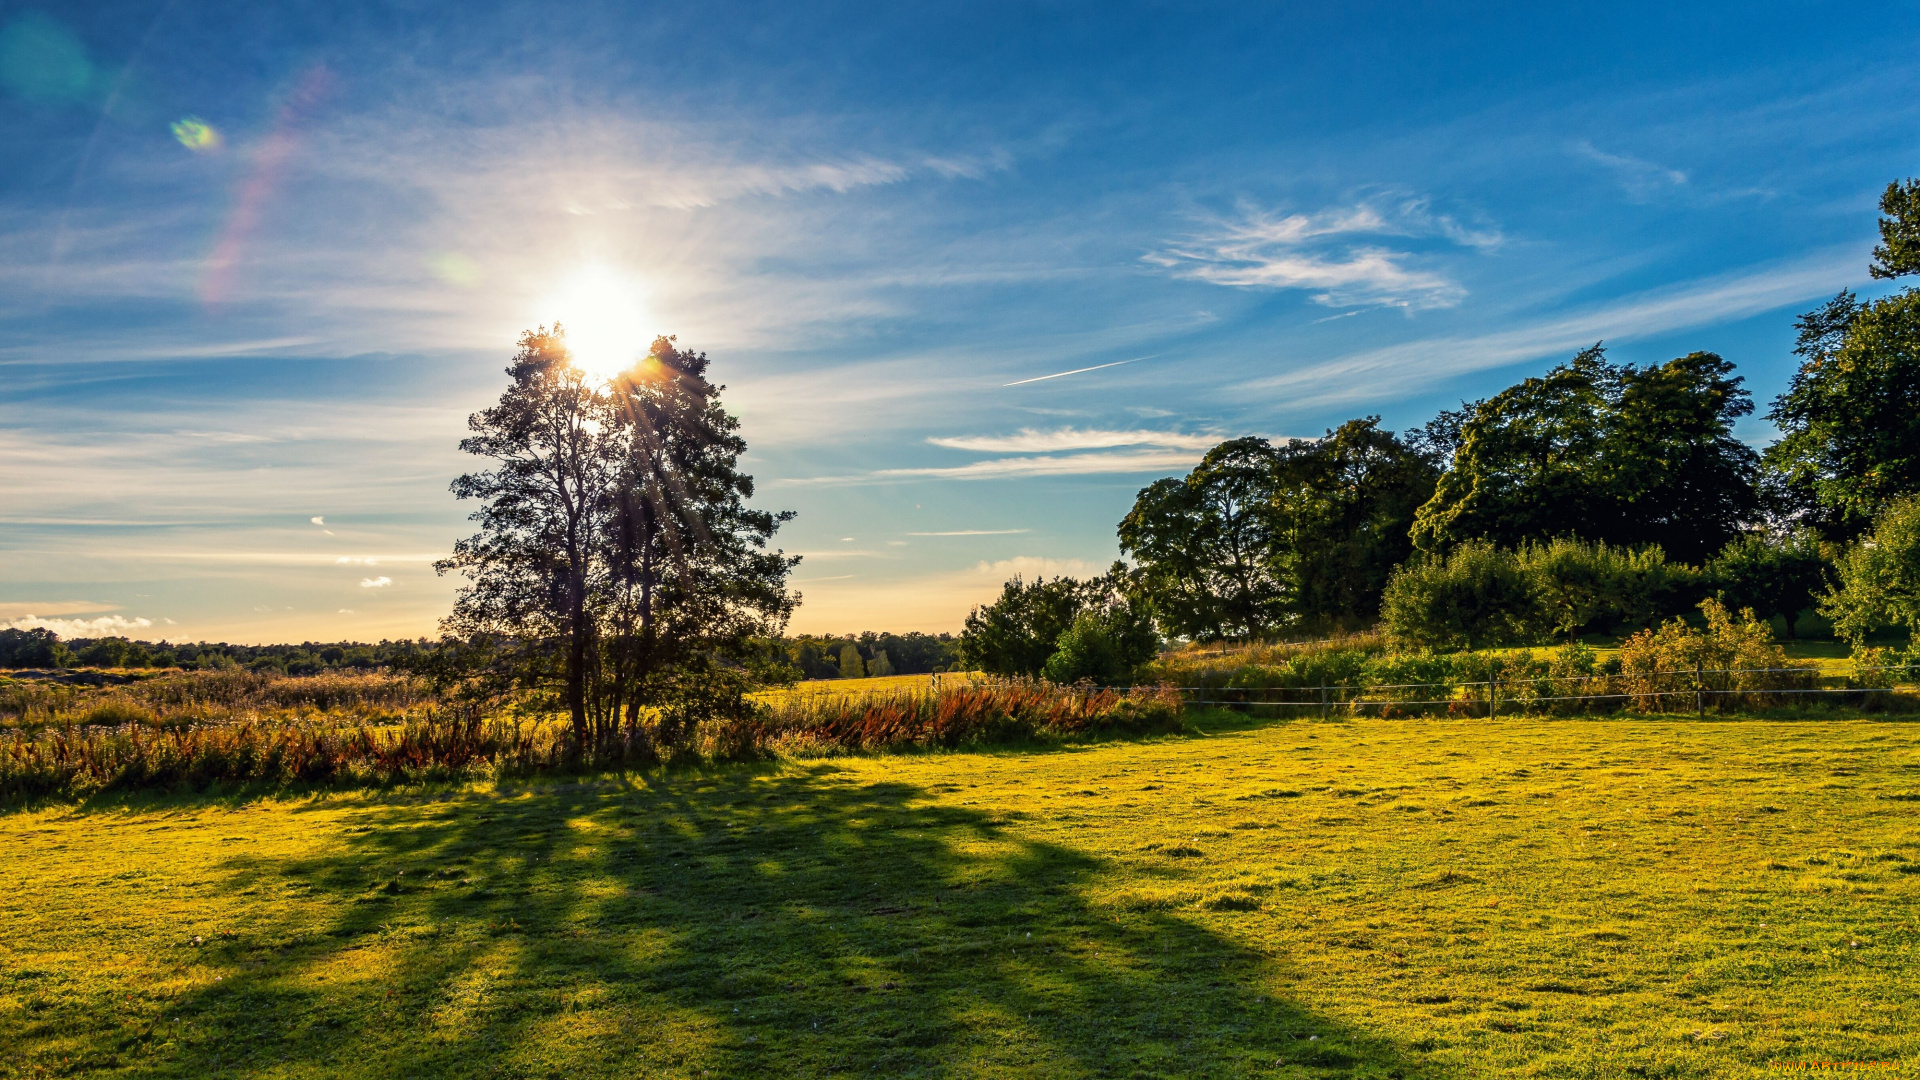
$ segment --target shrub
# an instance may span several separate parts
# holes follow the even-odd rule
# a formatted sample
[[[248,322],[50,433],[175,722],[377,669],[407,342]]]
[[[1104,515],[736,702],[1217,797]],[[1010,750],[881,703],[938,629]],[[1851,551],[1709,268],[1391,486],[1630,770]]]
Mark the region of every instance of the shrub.
[[[766,748],[782,752],[793,746],[814,753],[831,746],[842,751],[965,746],[1091,735],[1175,733],[1184,727],[1184,703],[1178,693],[1165,687],[1139,688],[1130,691],[1057,685],[1030,679],[988,684],[963,684],[934,691],[902,691],[884,695],[795,694],[778,701],[758,722],[759,737]]]
[[[1644,626],[1681,609],[1699,587],[1699,570],[1668,561],[1658,547],[1630,549],[1563,539],[1506,550],[1485,542],[1464,543],[1445,556],[1420,556],[1396,570],[1383,603],[1383,627],[1396,642],[1417,647],[1472,648],[1532,643],[1557,634],[1563,636]]]
[[[1103,685],[1115,685],[1127,679],[1130,666],[1122,656],[1118,645],[1102,619],[1090,612],[1082,612],[1059,638],[1056,650],[1042,670],[1042,677],[1052,682],[1063,684],[1089,681]]]
[[[1513,554],[1481,540],[1461,544],[1445,555],[1420,555],[1397,567],[1388,583],[1382,603],[1382,623],[1390,637],[1400,643],[1422,647],[1471,648],[1518,644],[1538,637],[1546,627],[1536,601],[1533,585]]]
[[[1708,599],[1698,605],[1706,621],[1705,629],[1696,629],[1677,618],[1632,636],[1622,645],[1619,660],[1626,688],[1638,708],[1654,711],[1691,705],[1694,692],[1704,689],[1721,709],[1736,704],[1770,705],[1783,703],[1787,695],[1776,692],[1814,687],[1817,672],[1811,667],[1789,665],[1783,649],[1774,642],[1770,627],[1747,608],[1736,618],[1717,600]]]
[[[1920,645],[1920,497],[1910,496],[1896,502],[1880,515],[1869,535],[1845,552],[1835,567],[1837,584],[1820,602],[1820,611],[1833,620],[1835,632],[1861,649],[1874,634],[1890,630],[1904,630],[1913,644]]]
[[[1731,610],[1753,608],[1764,617],[1778,617],[1785,626],[1787,636],[1791,636],[1800,613],[1813,606],[1828,584],[1829,566],[1812,531],[1800,530],[1779,537],[1753,533],[1733,542],[1705,565],[1702,582],[1710,593]]]

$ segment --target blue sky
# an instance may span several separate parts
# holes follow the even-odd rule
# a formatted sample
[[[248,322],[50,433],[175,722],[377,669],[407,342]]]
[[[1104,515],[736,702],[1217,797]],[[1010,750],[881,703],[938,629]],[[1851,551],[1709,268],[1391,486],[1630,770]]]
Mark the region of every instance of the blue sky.
[[[1481,6],[1466,14],[1447,5],[215,4],[179,1],[0,6],[0,554],[0,622],[178,639],[326,640],[431,634],[455,587],[429,568],[466,526],[450,494],[465,416],[499,393],[518,331],[558,317],[612,352],[665,332],[708,352],[748,435],[761,506],[799,511],[781,542],[804,559],[797,631],[952,629],[1011,572],[1091,572],[1115,558],[1114,528],[1138,489],[1230,435],[1310,436],[1358,414],[1407,428],[1606,339],[1616,359],[1647,363],[1706,348],[1735,360],[1763,408],[1791,373],[1792,315],[1847,286],[1875,293],[1866,271],[1879,190],[1920,170],[1920,8],[1913,4]]]

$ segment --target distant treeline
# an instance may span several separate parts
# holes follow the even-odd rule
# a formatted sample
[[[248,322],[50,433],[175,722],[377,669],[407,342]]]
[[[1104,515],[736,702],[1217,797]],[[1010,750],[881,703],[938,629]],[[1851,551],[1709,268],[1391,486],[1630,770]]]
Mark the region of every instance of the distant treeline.
[[[952,635],[914,632],[902,634],[868,632],[855,635],[810,635],[765,639],[760,644],[768,658],[797,670],[799,679],[813,680],[919,674],[960,669],[960,641]]]
[[[114,637],[65,640],[47,629],[0,629],[0,669],[89,667],[137,669],[244,669],[259,673],[309,675],[341,670],[420,669],[429,665],[442,644],[430,639],[264,645],[150,642]],[[806,635],[748,640],[741,656],[729,658],[775,677],[811,680],[928,673],[954,670],[960,666],[960,641],[951,634],[870,632],[842,635]]]
[[[147,642],[118,637],[63,640],[47,629],[0,629],[0,668],[61,668],[76,667],[216,669],[244,668],[251,671],[306,675],[335,670],[367,670],[403,666],[434,651],[438,646],[427,639],[390,641],[247,645],[220,643],[191,643]]]

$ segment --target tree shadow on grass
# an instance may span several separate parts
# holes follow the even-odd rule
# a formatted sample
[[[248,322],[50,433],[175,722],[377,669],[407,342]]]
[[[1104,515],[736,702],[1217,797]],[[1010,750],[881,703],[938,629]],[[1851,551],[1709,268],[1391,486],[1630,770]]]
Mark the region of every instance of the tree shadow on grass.
[[[775,772],[736,769],[447,793],[369,806],[334,851],[291,860],[238,856],[222,867],[226,888],[299,898],[320,920],[206,943],[201,958],[227,975],[175,1005],[175,1027],[120,1039],[120,1063],[137,1075],[1113,1077],[1438,1074],[1408,1049],[1310,1013],[1285,995],[1310,973],[1229,940],[1187,914],[1109,906],[1114,866],[1071,848],[1018,835],[1012,818],[942,800],[937,789],[860,781],[824,764]]]

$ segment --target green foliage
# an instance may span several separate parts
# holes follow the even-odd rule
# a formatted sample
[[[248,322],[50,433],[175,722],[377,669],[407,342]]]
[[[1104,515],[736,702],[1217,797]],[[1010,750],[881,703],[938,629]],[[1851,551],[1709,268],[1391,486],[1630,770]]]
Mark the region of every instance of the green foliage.
[[[1550,636],[1615,631],[1641,626],[1683,608],[1699,586],[1700,574],[1691,567],[1669,562],[1659,548],[1629,549],[1562,539],[1509,550],[1484,541],[1459,544],[1450,553],[1418,555],[1396,571],[1383,604],[1382,626],[1395,641],[1421,648],[1472,648],[1534,643]]]
[[[1799,614],[1814,605],[1818,596],[1826,590],[1830,564],[1822,552],[1816,536],[1810,530],[1798,529],[1780,535],[1750,534],[1728,545],[1703,568],[1706,587],[1729,610],[1754,609],[1764,617],[1778,617],[1791,635]]]
[[[1088,681],[1102,685],[1115,685],[1128,680],[1134,665],[1126,659],[1103,618],[1092,612],[1082,612],[1056,642],[1056,650],[1043,667],[1040,675],[1047,680],[1061,684]]]
[[[1870,533],[1843,554],[1835,566],[1836,586],[1821,602],[1821,612],[1834,621],[1835,632],[1861,648],[1873,635],[1890,630],[1904,630],[1916,646],[1920,646],[1920,497],[1910,496],[1893,502],[1881,515]]]
[[[1758,455],[1733,436],[1733,422],[1752,411],[1751,400],[1729,363],[1715,354],[1698,352],[1655,366],[1613,365],[1598,344],[1538,378],[1531,378],[1475,406],[1458,424],[1457,449],[1431,500],[1420,509],[1412,528],[1415,545],[1434,552],[1474,539],[1511,547],[1530,541],[1575,538],[1630,547],[1658,545],[1681,560],[1698,561],[1721,549],[1759,516]]]
[[[1083,616],[1091,621],[1076,647],[1109,649],[1122,676],[1157,653],[1159,642],[1148,605],[1134,593],[1134,581],[1118,563],[1104,576],[1083,581],[1064,577],[1027,582],[1017,576],[1005,583],[1001,598],[970,613],[959,645],[963,667],[993,674],[1030,678],[1039,676],[1062,646],[1063,639]],[[1060,671],[1070,670],[1073,661],[1063,659]]]
[[[1865,533],[1881,510],[1902,496],[1920,492],[1920,292],[1909,290],[1867,305],[1859,305],[1845,292],[1821,309],[1801,317],[1799,353],[1804,357],[1786,392],[1776,399],[1767,417],[1780,428],[1783,437],[1767,450],[1767,464],[1787,511],[1811,523],[1831,538],[1850,539]]]
[[[1351,420],[1317,440],[1292,440],[1277,448],[1259,438],[1236,439],[1214,448],[1188,477],[1164,479],[1142,491],[1118,530],[1122,549],[1136,562],[1138,577],[1168,632],[1201,641],[1258,638],[1298,625],[1325,626],[1364,623],[1374,616],[1391,569],[1412,550],[1407,534],[1415,510],[1431,495],[1436,471],[1430,460],[1369,418]]]
[[[62,665],[62,650],[56,634],[43,628],[29,629],[0,629],[0,668],[48,668]]]
[[[862,659],[856,646],[849,642],[841,650],[839,655],[838,666],[840,677],[852,679],[866,677],[867,673]]]
[[[1250,437],[1228,441],[1213,448],[1187,477],[1162,479],[1140,492],[1134,506],[1118,527],[1120,547],[1135,562],[1140,583],[1151,600],[1160,623],[1170,634],[1201,640],[1266,636],[1288,624],[1294,613],[1294,595],[1280,551],[1280,526],[1271,503],[1278,455],[1266,440]]]
[[[1382,606],[1382,625],[1394,640],[1421,647],[1452,648],[1488,647],[1521,643],[1539,638],[1547,627],[1536,601],[1534,585],[1513,553],[1486,541],[1470,541],[1456,545],[1450,553],[1423,553],[1397,568],[1387,587]]]
[[[1704,688],[1712,692],[1705,701],[1713,708],[1778,705],[1790,699],[1776,691],[1813,687],[1815,669],[1790,664],[1783,649],[1775,642],[1770,627],[1749,608],[1736,616],[1717,600],[1707,598],[1699,606],[1706,625],[1697,628],[1677,618],[1635,634],[1622,644],[1618,663],[1636,708],[1647,711],[1676,710],[1700,705],[1695,693]]]
[[[1891,182],[1881,197],[1880,208],[1883,215],[1878,224],[1882,242],[1874,250],[1870,273],[1876,279],[1890,279],[1920,272],[1920,179],[1909,179],[1904,182]]]

